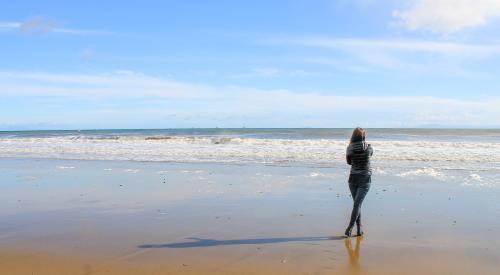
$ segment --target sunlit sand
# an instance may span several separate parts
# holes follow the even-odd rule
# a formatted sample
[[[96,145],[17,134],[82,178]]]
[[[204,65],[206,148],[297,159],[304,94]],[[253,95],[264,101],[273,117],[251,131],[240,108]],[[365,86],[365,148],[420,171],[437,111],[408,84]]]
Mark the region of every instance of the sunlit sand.
[[[498,189],[457,185],[435,180],[402,182],[398,176],[375,175],[371,192],[364,204],[365,236],[346,239],[342,235],[350,213],[351,201],[344,178],[344,168],[285,167],[256,165],[183,164],[149,163],[114,161],[85,161],[18,159],[0,159],[2,177],[0,255],[0,274],[198,274],[209,273],[232,274],[315,274],[388,274],[494,274],[499,267],[499,220],[494,218],[498,211]],[[338,179],[316,176],[320,173],[339,175]]]

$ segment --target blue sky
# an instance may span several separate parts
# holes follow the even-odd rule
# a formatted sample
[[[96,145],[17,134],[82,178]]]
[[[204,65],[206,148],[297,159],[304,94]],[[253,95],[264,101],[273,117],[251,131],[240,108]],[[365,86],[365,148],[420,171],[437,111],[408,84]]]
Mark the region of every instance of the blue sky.
[[[290,1],[137,1],[133,4],[122,1],[82,1],[76,4],[65,1],[12,1],[2,4],[0,16],[0,129],[170,128],[175,127],[391,127],[500,127],[500,0],[416,0]]]

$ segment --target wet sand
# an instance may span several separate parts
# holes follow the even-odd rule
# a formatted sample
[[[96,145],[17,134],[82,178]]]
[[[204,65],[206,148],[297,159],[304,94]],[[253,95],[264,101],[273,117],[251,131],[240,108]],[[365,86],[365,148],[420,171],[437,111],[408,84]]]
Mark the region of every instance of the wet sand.
[[[499,188],[464,186],[459,183],[442,182],[426,178],[403,179],[388,175],[374,175],[372,188],[363,205],[363,216],[366,236],[347,239],[342,237],[350,213],[351,201],[346,183],[345,167],[320,168],[247,165],[146,163],[119,161],[90,161],[11,159],[0,159],[1,187],[0,204],[0,274],[306,274],[496,274],[500,268],[500,217]]]

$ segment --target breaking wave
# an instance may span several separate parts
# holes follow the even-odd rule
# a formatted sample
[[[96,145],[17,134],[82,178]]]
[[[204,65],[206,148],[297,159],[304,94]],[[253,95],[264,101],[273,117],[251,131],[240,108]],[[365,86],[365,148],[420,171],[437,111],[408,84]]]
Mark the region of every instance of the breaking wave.
[[[0,157],[23,157],[102,160],[168,161],[179,162],[241,162],[286,164],[295,163],[322,164],[344,162],[347,141],[335,139],[277,139],[265,138],[185,136],[117,136],[108,137],[80,136],[59,136],[57,137],[30,137],[0,138]],[[443,168],[455,169],[472,164],[490,164],[495,165],[500,163],[500,143],[474,142],[413,141],[378,140],[371,142],[375,150],[374,157],[374,162],[385,162],[394,164],[398,162],[440,162]],[[431,174],[430,170],[413,172]],[[402,174],[407,177],[412,174]]]

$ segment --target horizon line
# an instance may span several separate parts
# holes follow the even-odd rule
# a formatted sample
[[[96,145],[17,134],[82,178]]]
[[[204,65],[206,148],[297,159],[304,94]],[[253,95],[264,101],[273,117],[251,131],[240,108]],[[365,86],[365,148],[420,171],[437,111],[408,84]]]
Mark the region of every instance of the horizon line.
[[[217,129],[224,130],[276,130],[293,129],[297,130],[308,129],[325,129],[323,130],[332,129],[353,129],[359,126],[352,127],[183,127],[161,128],[103,128],[61,129],[26,129],[8,130],[4,130],[0,129],[0,133],[3,132],[24,132],[47,131],[74,131],[78,132],[95,131],[119,131],[123,130],[127,131],[134,130],[206,130],[208,129],[213,130]],[[403,129],[434,130],[438,129],[449,130],[500,130],[500,127],[475,127],[471,126],[457,127],[436,126],[434,127],[362,127],[368,129]]]

